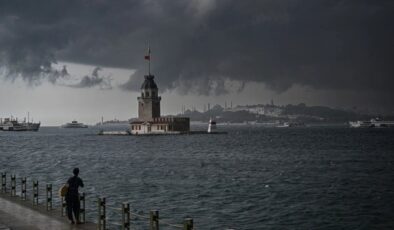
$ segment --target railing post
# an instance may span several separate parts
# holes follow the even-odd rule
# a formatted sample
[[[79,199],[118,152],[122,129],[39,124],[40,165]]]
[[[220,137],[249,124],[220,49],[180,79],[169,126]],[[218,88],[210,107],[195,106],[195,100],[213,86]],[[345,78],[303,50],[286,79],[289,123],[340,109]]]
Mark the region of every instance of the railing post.
[[[33,205],[38,205],[38,181],[33,181]]]
[[[105,230],[106,228],[106,206],[105,208],[106,201],[105,197],[103,198],[98,198],[98,227],[97,225],[98,230]]]
[[[10,183],[11,191],[10,196],[16,196],[16,176],[11,174],[11,179]]]
[[[130,207],[129,203],[123,203],[122,206],[122,230],[130,230]]]
[[[79,195],[80,206],[82,207],[80,207],[79,220],[80,222],[85,223],[85,213],[86,215],[85,210],[86,210],[85,205],[85,196],[86,196],[84,192]]]
[[[184,230],[193,230],[193,219],[191,218],[185,218],[184,221]]]
[[[6,173],[4,172],[5,173],[1,173],[1,189],[2,193],[6,193]]]
[[[26,189],[27,191],[26,186],[26,177],[22,177],[21,180],[21,198],[22,200],[26,200],[27,195],[26,194]]]
[[[47,184],[46,187],[46,207],[47,211],[53,210],[52,209],[52,184]]]
[[[66,212],[67,204],[65,200],[65,198],[63,195],[61,198],[61,216],[65,216],[65,214],[67,211]]]
[[[157,210],[151,210],[150,213],[150,229],[153,230],[159,230],[159,211]]]
[[[101,199],[102,198],[98,197],[97,202],[98,215],[97,218],[98,216],[97,225],[97,229],[100,230],[101,230]]]

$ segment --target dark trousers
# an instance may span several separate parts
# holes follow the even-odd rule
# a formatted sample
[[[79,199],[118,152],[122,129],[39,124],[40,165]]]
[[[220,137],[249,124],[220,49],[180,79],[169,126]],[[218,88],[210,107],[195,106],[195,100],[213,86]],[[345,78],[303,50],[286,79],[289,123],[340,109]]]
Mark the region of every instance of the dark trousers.
[[[80,205],[79,196],[77,195],[68,195],[70,196],[66,196],[67,211],[68,219],[71,221],[73,221],[73,214],[74,212],[75,220],[78,221],[79,221],[79,219]]]

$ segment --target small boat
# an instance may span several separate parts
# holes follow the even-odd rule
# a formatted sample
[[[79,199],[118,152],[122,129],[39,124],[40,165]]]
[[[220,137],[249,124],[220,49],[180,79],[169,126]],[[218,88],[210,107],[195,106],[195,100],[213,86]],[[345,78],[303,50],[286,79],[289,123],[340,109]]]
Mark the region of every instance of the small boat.
[[[210,133],[214,132],[215,129],[216,131],[216,120],[215,122],[212,118],[211,120],[210,118],[208,126],[208,131],[206,132]]]
[[[349,123],[350,127],[355,128],[360,128],[365,127],[363,128],[373,127],[371,122],[369,121],[349,121]]]
[[[281,128],[296,127],[305,127],[305,124],[301,122],[285,122],[283,123],[278,125],[275,127]]]
[[[62,124],[62,128],[88,128],[88,125],[86,125],[82,123],[80,123],[75,120],[74,119],[71,123],[67,123],[63,125]]]

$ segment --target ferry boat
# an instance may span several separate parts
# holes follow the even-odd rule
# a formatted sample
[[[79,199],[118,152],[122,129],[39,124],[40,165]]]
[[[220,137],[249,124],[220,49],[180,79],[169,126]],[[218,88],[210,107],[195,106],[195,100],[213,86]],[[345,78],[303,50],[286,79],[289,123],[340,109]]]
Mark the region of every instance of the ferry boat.
[[[39,123],[27,122],[25,121],[20,123],[17,119],[4,118],[6,119],[2,120],[4,119],[0,119],[0,130],[3,131],[38,131],[40,127],[40,121]]]
[[[88,125],[86,125],[82,123],[80,123],[75,120],[74,119],[71,123],[67,123],[63,125],[62,124],[62,128],[88,128]]]
[[[394,127],[394,121],[384,121],[377,118],[376,119],[372,119],[368,121],[349,121],[349,126],[353,128],[369,128],[378,127],[376,128],[382,127],[380,128],[387,127]]]

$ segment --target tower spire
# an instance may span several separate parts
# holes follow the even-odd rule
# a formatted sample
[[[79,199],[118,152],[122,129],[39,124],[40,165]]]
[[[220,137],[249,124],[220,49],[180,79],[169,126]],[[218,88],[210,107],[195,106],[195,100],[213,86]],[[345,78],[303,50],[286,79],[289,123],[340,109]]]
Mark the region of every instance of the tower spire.
[[[148,53],[149,54],[145,55],[144,59],[148,61],[148,73],[149,77],[151,75],[150,72],[150,66],[151,62],[150,64],[151,58],[151,52],[150,45],[148,45]]]

